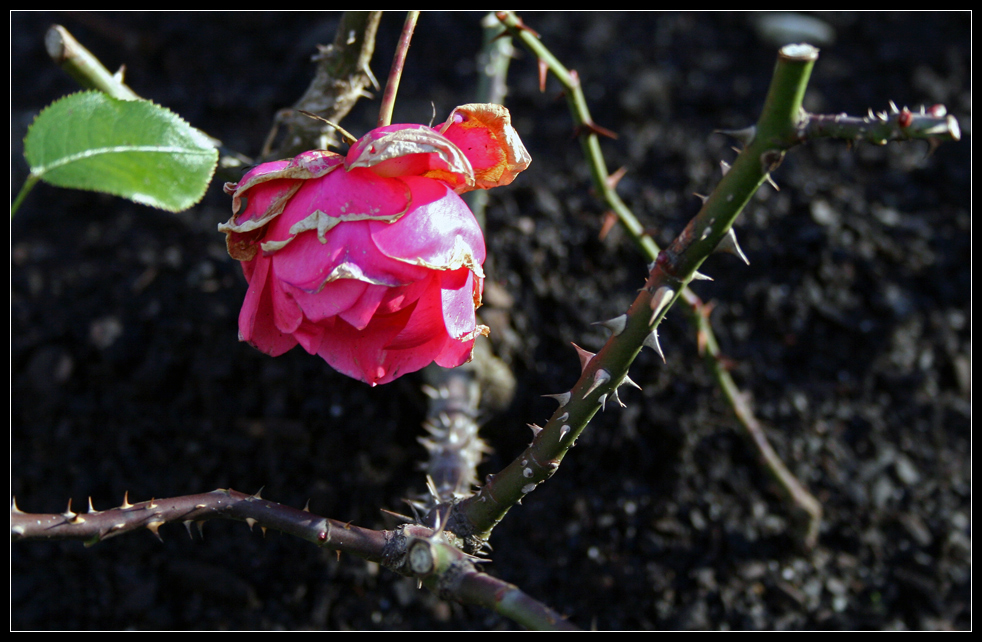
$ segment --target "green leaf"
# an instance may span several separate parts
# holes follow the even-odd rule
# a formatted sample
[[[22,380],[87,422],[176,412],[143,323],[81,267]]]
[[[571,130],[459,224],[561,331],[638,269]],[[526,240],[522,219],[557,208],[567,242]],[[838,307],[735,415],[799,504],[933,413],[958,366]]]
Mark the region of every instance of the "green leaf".
[[[144,100],[122,101],[96,91],[86,91],[67,96],[51,104],[37,116],[24,141],[25,155],[33,176],[56,186],[105,192],[168,211],[180,211],[194,205],[202,198],[215,170],[218,153],[209,138],[169,110]]]

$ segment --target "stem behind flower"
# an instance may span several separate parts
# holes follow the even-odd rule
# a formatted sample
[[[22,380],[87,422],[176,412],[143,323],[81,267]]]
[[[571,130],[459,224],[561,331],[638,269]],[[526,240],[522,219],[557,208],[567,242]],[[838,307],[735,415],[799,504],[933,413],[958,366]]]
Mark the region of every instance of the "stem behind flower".
[[[387,126],[391,124],[395,98],[397,93],[408,49],[419,13],[418,11],[410,11],[407,15],[395,54],[392,67],[387,82],[380,110],[378,122],[379,127]]]

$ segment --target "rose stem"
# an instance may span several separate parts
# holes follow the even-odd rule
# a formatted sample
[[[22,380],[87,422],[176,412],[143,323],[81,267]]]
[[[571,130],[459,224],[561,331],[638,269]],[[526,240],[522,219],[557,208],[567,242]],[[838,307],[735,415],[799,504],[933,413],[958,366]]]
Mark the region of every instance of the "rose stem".
[[[378,122],[379,127],[386,126],[391,124],[394,102],[397,93],[406,56],[419,13],[418,11],[410,11],[407,15],[395,54],[382,101]]]

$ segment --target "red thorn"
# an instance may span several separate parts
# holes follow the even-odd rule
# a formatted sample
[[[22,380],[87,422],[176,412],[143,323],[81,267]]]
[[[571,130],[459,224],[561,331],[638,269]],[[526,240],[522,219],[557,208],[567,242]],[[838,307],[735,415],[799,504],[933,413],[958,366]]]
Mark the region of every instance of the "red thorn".
[[[618,220],[616,214],[612,211],[608,210],[605,214],[603,224],[598,236],[599,240],[603,241],[607,235],[614,226]]]
[[[615,189],[618,184],[627,172],[627,168],[623,166],[607,177],[606,182],[610,189]]]
[[[913,114],[909,111],[907,107],[904,107],[902,111],[898,114],[897,119],[898,124],[900,127],[905,129],[911,125],[913,121]]]
[[[615,140],[619,137],[616,133],[597,124],[591,120],[577,127],[575,131],[575,135],[579,135],[585,132],[584,131],[607,137]]]
[[[708,326],[709,322],[709,317],[716,304],[715,300],[707,303],[700,302],[696,306],[696,311],[705,321]],[[701,329],[697,333],[697,353],[701,356],[705,353],[708,342],[708,333]]]
[[[544,93],[546,89],[546,82],[548,70],[548,64],[544,59],[540,58],[539,57],[538,61],[539,85],[540,93]]]
[[[535,31],[526,25],[518,15],[513,15],[516,24],[512,27],[520,31],[527,31],[535,37],[540,39],[540,35]],[[495,13],[498,20],[504,23],[508,16],[508,12],[504,11],[499,11]]]

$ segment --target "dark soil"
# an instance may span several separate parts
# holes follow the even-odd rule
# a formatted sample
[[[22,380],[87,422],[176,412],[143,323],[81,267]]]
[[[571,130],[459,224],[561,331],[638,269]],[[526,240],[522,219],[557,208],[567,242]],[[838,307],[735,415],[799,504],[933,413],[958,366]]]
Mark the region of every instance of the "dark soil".
[[[693,331],[675,310],[660,329],[668,364],[645,350],[630,371],[643,390],[622,394],[629,407],[599,413],[555,477],[509,514],[494,534],[490,573],[514,583],[589,629],[968,629],[971,625],[970,14],[824,14],[837,39],[822,48],[805,103],[811,111],[860,114],[889,105],[944,103],[963,125],[964,139],[929,152],[926,142],[877,146],[820,141],[792,151],[775,176],[782,191],[762,188],[736,226],[750,266],[727,254],[710,257],[694,290],[717,304],[712,319],[733,369],[781,457],[823,503],[826,517],[816,551],[800,550],[788,512],[697,356]],[[236,321],[246,284],[215,226],[229,217],[230,204],[217,181],[199,207],[175,216],[105,196],[38,186],[11,224],[11,491],[24,511],[60,512],[69,500],[101,509],[133,501],[233,487],[278,501],[367,527],[392,527],[379,509],[404,510],[403,498],[422,492],[420,426],[426,406],[417,374],[375,390],[338,374],[299,348],[275,360],[237,341]],[[250,532],[243,523],[214,521],[192,542],[180,526],[162,527],[163,544],[144,531],[85,548],[78,542],[27,542],[12,546],[11,628],[21,629],[514,629],[516,624],[481,609],[445,603],[393,573],[277,533]],[[489,284],[506,293],[485,307],[498,322],[492,341],[518,377],[518,392],[509,409],[490,418],[483,431],[494,448],[481,475],[501,467],[528,442],[527,423],[544,421],[555,405],[540,395],[568,390],[579,371],[571,342],[597,350],[606,334],[592,323],[624,312],[646,274],[645,261],[618,229],[599,241],[603,210],[589,190],[589,176],[556,82],[539,94],[535,60],[522,51],[511,68],[509,105],[534,163],[512,186],[492,191],[487,226]],[[732,141],[712,131],[749,125],[760,111],[777,50],[754,29],[756,14],[525,14],[560,59],[579,72],[596,121],[620,135],[602,144],[610,166],[630,169],[618,190],[662,245],[680,231],[719,178],[719,160],[733,160]],[[75,86],[44,54],[43,34],[50,23],[62,23],[112,68],[125,64],[130,85],[246,155],[259,152],[274,112],[299,98],[309,79],[314,44],[332,41],[336,14],[14,14],[12,20],[12,191],[27,174],[20,143],[34,113]],[[395,112],[397,122],[441,121],[455,105],[473,101],[480,13],[422,15]],[[403,16],[385,15],[372,69],[384,79]],[[372,128],[378,101],[363,101],[343,124],[357,134]]]

